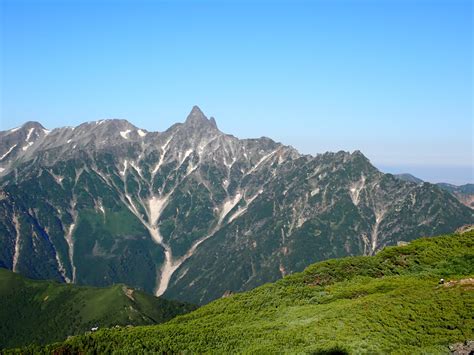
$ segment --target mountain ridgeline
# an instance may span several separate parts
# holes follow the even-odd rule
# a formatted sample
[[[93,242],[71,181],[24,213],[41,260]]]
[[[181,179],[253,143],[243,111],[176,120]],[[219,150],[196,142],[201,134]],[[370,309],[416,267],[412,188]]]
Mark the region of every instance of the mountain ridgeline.
[[[303,269],[310,264],[324,259],[353,255],[372,255],[385,246],[416,238],[450,232],[463,225],[474,223],[473,212],[449,193],[430,183],[414,184],[380,172],[359,151],[320,154],[316,156],[302,155],[292,148],[265,138],[243,140],[220,132],[213,118],[207,119],[198,107],[194,107],[184,123],[177,123],[164,132],[149,132],[136,127],[124,120],[105,120],[47,131],[39,123],[29,122],[21,127],[0,133],[0,266],[36,279],[54,279],[62,282],[102,286],[120,282],[173,299],[203,304],[220,297],[227,292],[243,291]]]
[[[449,192],[454,196],[462,203],[474,210],[474,184],[466,184],[458,186],[446,183],[437,183],[436,185],[442,189]],[[423,184],[424,181],[410,174],[397,174],[396,177],[402,180],[412,182],[418,184]]]

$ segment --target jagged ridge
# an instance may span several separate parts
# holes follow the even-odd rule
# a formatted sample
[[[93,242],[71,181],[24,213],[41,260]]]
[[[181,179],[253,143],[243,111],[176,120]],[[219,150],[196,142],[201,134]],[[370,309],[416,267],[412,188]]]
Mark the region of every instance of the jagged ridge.
[[[266,138],[241,140],[219,131],[214,120],[210,120],[195,106],[184,123],[174,125],[164,132],[146,132],[123,120],[108,120],[86,123],[74,128],[60,128],[48,132],[39,126],[21,128],[0,133],[1,142],[8,142],[0,148],[2,170],[0,206],[0,265],[34,278],[51,278],[67,282],[98,285],[122,282],[167,296],[196,303],[204,303],[219,297],[225,292],[249,289],[303,268],[315,261],[347,255],[371,255],[384,246],[419,236],[443,233],[473,222],[472,212],[457,202],[452,196],[429,184],[416,185],[400,181],[391,175],[381,173],[359,152],[324,153],[313,157],[299,154],[294,149]],[[26,150],[15,148],[27,141],[31,143]]]

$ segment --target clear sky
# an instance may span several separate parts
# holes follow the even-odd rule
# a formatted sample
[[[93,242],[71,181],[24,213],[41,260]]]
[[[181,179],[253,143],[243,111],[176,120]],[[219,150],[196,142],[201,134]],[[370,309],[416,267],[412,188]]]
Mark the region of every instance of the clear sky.
[[[183,121],[194,104],[199,105],[208,116],[214,116],[221,130],[241,138],[267,136],[293,146],[304,153],[359,149],[378,167],[391,172],[409,172],[429,181],[445,181],[455,183],[473,182],[473,6],[470,0],[427,0],[221,1],[71,0],[55,1],[33,0],[1,0],[1,25],[0,130],[15,127],[29,120],[36,120],[50,128],[105,118],[125,118],[141,128],[163,131],[173,123]]]

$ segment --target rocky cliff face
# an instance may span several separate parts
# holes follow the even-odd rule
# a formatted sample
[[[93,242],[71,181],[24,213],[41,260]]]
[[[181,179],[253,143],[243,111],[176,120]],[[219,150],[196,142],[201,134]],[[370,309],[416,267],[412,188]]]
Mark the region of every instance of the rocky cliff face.
[[[325,153],[314,157],[300,154],[292,148],[266,138],[241,140],[219,131],[214,119],[209,119],[195,106],[184,123],[174,125],[164,132],[149,132],[137,128],[123,120],[106,120],[47,131],[39,123],[28,123],[19,128],[0,133],[0,265],[34,278],[49,278],[82,284],[101,285],[122,282],[171,298],[201,303],[220,297],[226,292],[246,290],[303,268],[317,260],[348,255],[372,254],[384,246],[426,235],[442,234],[474,221],[472,211],[458,202],[452,195],[431,184],[412,184],[380,172],[359,152]]]

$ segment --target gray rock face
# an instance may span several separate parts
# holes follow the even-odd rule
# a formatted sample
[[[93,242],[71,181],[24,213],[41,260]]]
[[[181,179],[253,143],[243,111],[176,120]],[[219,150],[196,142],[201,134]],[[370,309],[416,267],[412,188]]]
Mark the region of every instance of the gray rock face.
[[[446,183],[437,183],[436,185],[442,189],[449,192],[463,204],[474,210],[474,184],[466,184],[458,186]],[[408,174],[398,174],[394,176],[401,180],[412,182],[418,184],[422,184],[424,181],[412,175]]]
[[[324,259],[349,255],[373,254],[386,245],[451,231],[460,226],[474,223],[472,211],[458,202],[452,195],[431,184],[413,184],[379,172],[359,151],[330,153],[313,156],[302,155],[292,148],[266,138],[241,140],[219,131],[214,119],[208,120],[198,107],[194,107],[184,123],[174,125],[164,132],[147,132],[123,120],[105,120],[47,131],[38,124],[29,123],[17,129],[0,133],[0,265],[34,278],[49,278],[82,284],[101,285],[121,282],[172,298],[203,304],[226,293],[246,290],[304,268],[309,264]]]
[[[461,343],[457,343],[449,346],[449,349],[452,355],[470,355],[474,353],[474,341],[472,340],[466,340],[465,342]]]

